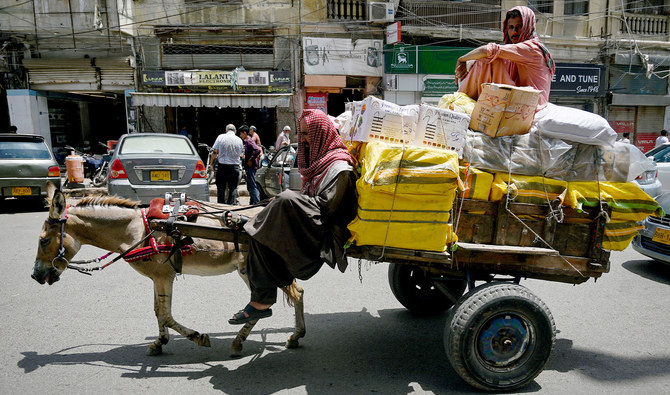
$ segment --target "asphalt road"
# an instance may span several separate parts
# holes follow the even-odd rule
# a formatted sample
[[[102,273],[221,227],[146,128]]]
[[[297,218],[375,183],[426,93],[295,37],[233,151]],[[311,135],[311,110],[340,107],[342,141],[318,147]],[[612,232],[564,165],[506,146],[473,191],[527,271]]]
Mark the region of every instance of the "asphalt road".
[[[387,264],[362,263],[360,270],[355,261],[344,274],[326,267],[303,285],[305,289],[307,335],[296,350],[282,347],[293,328],[292,308],[279,303],[274,308],[274,316],[261,321],[248,338],[242,358],[229,358],[228,350],[238,328],[227,324],[227,319],[248,301],[249,291],[236,275],[209,277],[181,276],[175,284],[173,313],[182,324],[211,335],[212,348],[202,348],[174,333],[162,356],[145,356],[146,347],[157,337],[151,282],[120,261],[90,277],[69,270],[52,286],[40,285],[30,278],[40,228],[47,212],[6,202],[0,210],[0,226],[3,230],[0,347],[0,394],[37,393],[66,394],[113,393],[342,394],[469,393],[473,391],[452,369],[443,350],[443,331],[446,314],[429,319],[413,317],[395,299],[387,284]],[[544,371],[528,386],[517,392],[551,394],[670,394],[670,313],[670,268],[655,263],[630,249],[612,254],[611,271],[597,281],[576,286],[535,280],[521,281],[549,305],[558,329],[556,347]],[[99,257],[104,251],[86,246],[77,257],[82,259]]]

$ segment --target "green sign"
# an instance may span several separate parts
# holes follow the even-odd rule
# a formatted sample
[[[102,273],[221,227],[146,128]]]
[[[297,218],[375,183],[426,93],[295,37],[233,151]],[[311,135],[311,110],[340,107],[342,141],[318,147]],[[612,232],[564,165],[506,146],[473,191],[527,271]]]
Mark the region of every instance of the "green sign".
[[[433,79],[429,78],[424,81],[424,87],[423,97],[441,97],[445,94],[453,93],[457,91],[458,87],[456,83],[455,79]]]
[[[453,75],[456,65],[457,59],[461,56],[469,52],[472,48],[433,46],[418,46],[401,44],[399,45],[386,45],[384,49],[385,59],[385,72],[391,74],[432,74]]]

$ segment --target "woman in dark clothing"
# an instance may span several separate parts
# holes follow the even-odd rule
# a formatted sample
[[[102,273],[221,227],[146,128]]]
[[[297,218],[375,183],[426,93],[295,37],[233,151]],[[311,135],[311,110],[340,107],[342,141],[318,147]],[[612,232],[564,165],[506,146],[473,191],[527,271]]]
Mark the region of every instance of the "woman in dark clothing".
[[[319,110],[305,110],[299,120],[298,167],[303,179],[301,193],[287,190],[276,196],[265,209],[245,224],[244,230],[251,236],[247,261],[247,268],[251,291],[251,301],[244,309],[235,314],[229,323],[238,324],[270,316],[272,312],[270,306],[276,302],[277,289],[291,284],[294,279],[308,279],[318,272],[324,262],[334,268],[336,264],[343,273],[347,265],[343,247],[350,235],[346,225],[354,219],[356,207],[355,187],[356,177],[352,167],[353,161],[333,124],[325,113]]]

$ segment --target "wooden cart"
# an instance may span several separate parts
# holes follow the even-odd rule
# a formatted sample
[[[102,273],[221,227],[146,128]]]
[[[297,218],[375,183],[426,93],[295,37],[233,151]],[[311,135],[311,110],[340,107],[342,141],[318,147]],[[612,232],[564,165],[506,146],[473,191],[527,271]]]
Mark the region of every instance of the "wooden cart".
[[[607,205],[591,213],[584,213],[560,206],[557,202],[539,205],[457,199],[454,204],[455,209],[454,224],[459,241],[454,252],[434,252],[379,246],[352,246],[346,251],[350,258],[389,263],[389,282],[393,293],[401,304],[417,315],[439,314],[451,308],[444,331],[444,341],[446,353],[453,367],[464,380],[475,387],[486,390],[511,390],[526,385],[541,372],[553,349],[556,329],[552,315],[544,302],[519,283],[523,277],[577,284],[596,278],[609,271],[609,252],[602,250]],[[176,228],[183,235],[197,237],[245,243],[246,235],[226,228],[207,227],[185,222],[176,222]],[[164,230],[166,221],[153,220],[152,229]]]

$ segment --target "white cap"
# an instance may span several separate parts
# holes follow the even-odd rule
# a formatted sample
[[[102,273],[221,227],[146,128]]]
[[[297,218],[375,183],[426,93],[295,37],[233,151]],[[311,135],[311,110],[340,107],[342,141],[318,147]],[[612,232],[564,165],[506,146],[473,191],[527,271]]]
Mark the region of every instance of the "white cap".
[[[285,127],[284,125],[283,131],[289,130],[289,131],[291,130],[290,126],[286,125]]]

